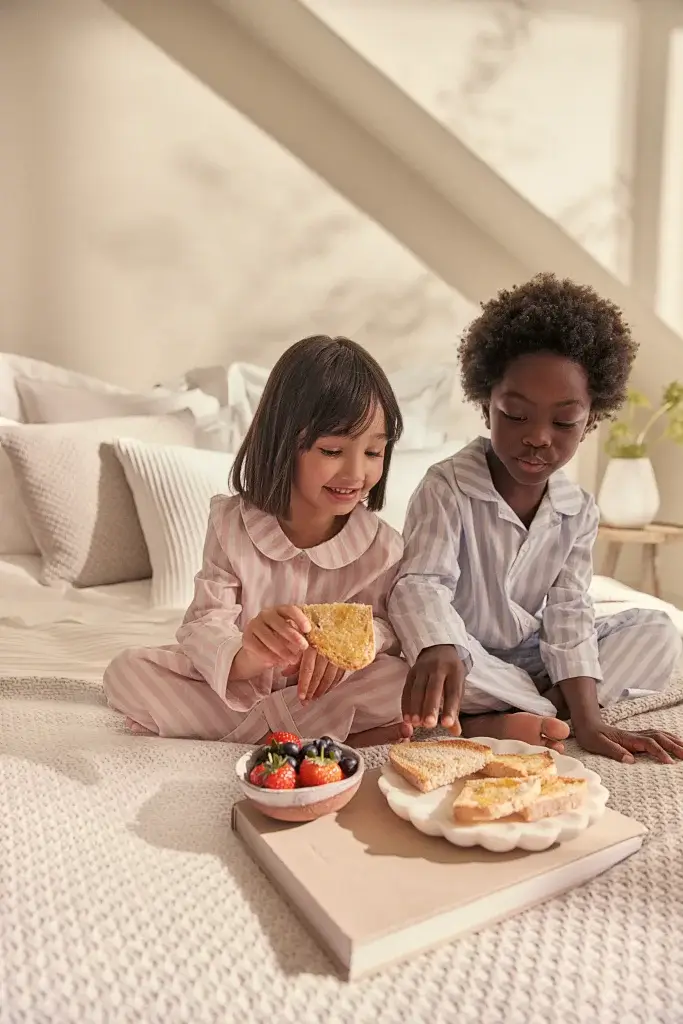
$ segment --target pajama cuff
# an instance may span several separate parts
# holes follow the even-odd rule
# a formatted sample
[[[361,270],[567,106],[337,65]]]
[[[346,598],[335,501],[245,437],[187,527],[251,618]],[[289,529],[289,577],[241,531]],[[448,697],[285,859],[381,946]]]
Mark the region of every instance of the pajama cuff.
[[[373,620],[375,647],[375,651],[376,655],[383,653],[399,653],[399,648],[398,641],[395,634],[387,622],[375,616]]]
[[[568,679],[582,676],[601,681],[603,677],[597,650],[597,642],[592,639],[582,643],[571,649],[565,649],[551,646],[544,642],[540,643],[540,654],[551,682],[555,684]]]
[[[213,679],[209,681],[220,698],[225,700],[230,670],[235,657],[242,647],[243,641],[242,633],[228,637],[217,647]]]
[[[403,644],[403,652],[407,662],[412,667],[423,650],[435,646],[452,646],[456,648],[458,655],[465,664],[468,673],[472,667],[472,658],[468,648],[464,642],[462,634],[458,631],[449,631],[445,629],[441,631],[423,635]]]

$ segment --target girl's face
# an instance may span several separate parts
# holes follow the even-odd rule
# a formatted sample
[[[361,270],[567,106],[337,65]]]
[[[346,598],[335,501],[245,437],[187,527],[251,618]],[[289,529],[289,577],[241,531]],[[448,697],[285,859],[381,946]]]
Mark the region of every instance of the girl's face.
[[[385,419],[382,409],[377,408],[362,433],[354,437],[341,435],[318,438],[311,449],[298,454],[292,492],[293,506],[303,503],[309,513],[328,516],[348,515],[379,481],[382,475],[384,456],[387,440]]]
[[[536,353],[522,356],[510,364],[503,379],[493,388],[490,403],[484,407],[484,415],[491,432],[491,443],[494,453],[515,482],[522,485],[543,485],[550,475],[568,462],[574,455],[590,421],[591,404],[585,371],[578,363],[552,353]]]

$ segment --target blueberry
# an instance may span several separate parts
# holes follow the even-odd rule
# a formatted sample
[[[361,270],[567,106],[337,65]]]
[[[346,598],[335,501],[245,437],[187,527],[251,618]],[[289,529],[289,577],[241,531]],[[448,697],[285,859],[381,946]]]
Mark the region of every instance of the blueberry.
[[[327,735],[320,738],[316,741],[320,756],[325,756],[329,747],[337,747],[338,745],[336,740]]]
[[[349,754],[342,757],[339,762],[340,767],[345,777],[349,777],[355,774],[359,765],[359,760],[357,756]]]
[[[325,757],[336,762],[340,762],[343,756],[343,752],[339,745],[333,742],[330,743],[325,746]]]
[[[296,758],[298,757],[300,750],[299,744],[290,741],[280,744],[280,751],[286,756],[290,756]]]
[[[285,755],[285,762],[289,764],[297,771],[299,763],[295,756],[291,755]]]
[[[307,756],[315,757],[319,756],[319,752],[317,744],[315,741],[311,741],[302,746],[299,755],[299,760],[303,760]]]

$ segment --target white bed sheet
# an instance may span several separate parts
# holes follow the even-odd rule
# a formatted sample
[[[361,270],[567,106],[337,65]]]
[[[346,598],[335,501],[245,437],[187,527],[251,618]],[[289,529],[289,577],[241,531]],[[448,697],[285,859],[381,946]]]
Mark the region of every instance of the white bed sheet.
[[[40,558],[31,556],[0,557],[0,677],[61,677],[91,681],[100,679],[105,667],[116,653],[128,646],[172,643],[182,616],[181,612],[158,611],[149,607],[150,581],[145,581],[84,589],[74,588],[67,584],[60,587],[44,587],[39,580]]]
[[[45,587],[39,581],[40,559],[32,556],[0,557],[0,677],[58,677],[89,681],[100,680],[107,663],[125,647],[173,643],[183,612],[157,611],[149,606],[150,581],[145,581],[84,589],[69,587]],[[595,577],[592,590],[597,613],[605,616],[634,606],[666,610],[683,635],[683,610],[605,577]]]

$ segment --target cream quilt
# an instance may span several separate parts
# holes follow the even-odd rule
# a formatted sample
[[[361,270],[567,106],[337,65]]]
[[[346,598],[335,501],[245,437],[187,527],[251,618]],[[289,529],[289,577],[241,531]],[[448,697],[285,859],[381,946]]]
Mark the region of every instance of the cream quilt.
[[[582,889],[366,981],[347,986],[336,978],[327,959],[252,862],[230,829],[234,761],[243,749],[220,744],[135,738],[125,735],[119,717],[107,709],[97,683],[49,679],[0,680],[0,1021],[4,1024],[205,1024],[238,1021],[248,1024],[452,1024],[456,1021],[489,1024],[681,1024],[683,1013],[683,768],[641,762],[629,768],[587,756],[586,762],[600,771],[612,794],[612,806],[642,820],[651,830],[642,853]],[[623,704],[612,715],[627,718],[627,726],[661,725],[683,734],[683,689],[680,683],[667,694]],[[378,764],[384,752],[376,750],[370,760]]]

